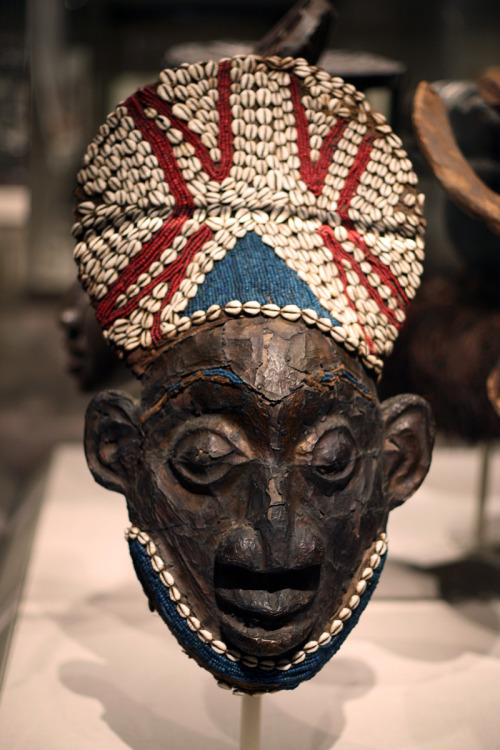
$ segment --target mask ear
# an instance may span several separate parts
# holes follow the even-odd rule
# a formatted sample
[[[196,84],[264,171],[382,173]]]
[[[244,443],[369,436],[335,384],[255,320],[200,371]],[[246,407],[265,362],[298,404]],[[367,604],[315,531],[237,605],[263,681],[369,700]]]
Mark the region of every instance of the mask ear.
[[[391,509],[405,502],[418,488],[427,474],[430,464],[435,432],[434,421],[429,404],[420,396],[404,394],[384,401],[381,406],[384,429],[384,479],[386,496]]]
[[[108,489],[125,494],[135,479],[135,471],[138,453],[140,431],[138,417],[139,405],[127,396],[118,392],[108,391],[94,396],[87,409],[85,423],[85,451],[88,465],[95,480]]]

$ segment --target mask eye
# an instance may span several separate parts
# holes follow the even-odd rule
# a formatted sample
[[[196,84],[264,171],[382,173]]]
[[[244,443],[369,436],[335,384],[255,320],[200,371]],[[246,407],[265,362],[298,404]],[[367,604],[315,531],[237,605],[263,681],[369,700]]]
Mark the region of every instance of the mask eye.
[[[324,433],[317,442],[312,453],[311,467],[314,477],[323,482],[327,482],[331,489],[339,489],[346,485],[353,475],[356,463],[357,452],[353,436],[346,428],[338,428]]]
[[[222,479],[234,466],[248,459],[227,437],[208,429],[200,429],[181,437],[174,447],[170,462],[171,468],[180,478],[198,486],[206,486]]]

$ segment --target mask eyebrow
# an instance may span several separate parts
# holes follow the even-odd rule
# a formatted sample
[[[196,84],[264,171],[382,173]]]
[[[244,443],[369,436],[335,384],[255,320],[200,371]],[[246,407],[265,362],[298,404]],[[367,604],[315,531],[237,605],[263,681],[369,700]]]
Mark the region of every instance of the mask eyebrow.
[[[231,383],[236,384],[243,384],[243,380],[231,371],[224,368],[211,368],[203,371],[203,375],[208,376],[220,376],[228,379]]]
[[[184,376],[181,380],[168,388],[158,400],[141,415],[140,421],[143,424],[161,409],[164,403],[196,381],[206,378],[212,380],[216,383],[220,383],[221,379],[233,385],[243,385],[244,381],[230,370],[225,368],[217,367],[197,371]]]
[[[244,385],[257,393],[268,401],[265,395],[245,382],[237,375],[229,369],[221,367],[216,367],[199,370],[184,376],[180,381],[169,387],[157,401],[142,414],[140,420],[143,424],[160,410],[164,403],[195,382],[207,378],[215,383],[223,383],[237,386]],[[375,400],[375,396],[348,370],[342,366],[332,371],[325,371],[320,375],[315,374],[307,377],[303,382],[312,385],[319,382],[333,386],[341,380],[345,380],[355,387],[360,394],[371,400]]]
[[[341,380],[345,380],[355,386],[358,391],[363,395],[372,400],[375,400],[375,396],[370,392],[368,388],[364,385],[348,370],[345,368],[341,367],[331,372],[325,371],[323,375],[321,375],[319,379],[321,383],[327,383],[333,385]]]

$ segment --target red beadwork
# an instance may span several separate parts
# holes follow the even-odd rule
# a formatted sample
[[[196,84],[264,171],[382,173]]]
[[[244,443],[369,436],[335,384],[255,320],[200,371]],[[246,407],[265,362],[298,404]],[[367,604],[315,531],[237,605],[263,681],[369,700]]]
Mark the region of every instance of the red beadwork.
[[[378,291],[368,280],[358,264],[352,255],[345,251],[340,242],[336,239],[332,228],[327,225],[323,225],[318,231],[324,242],[332,254],[333,259],[339,271],[343,261],[347,261],[358,276],[361,284],[367,291],[370,296],[377,304],[381,311],[393,325],[399,327],[399,324],[392,310],[388,308]],[[357,246],[364,251],[366,258],[376,272],[382,275],[382,268],[385,268],[390,275],[390,271],[372,256],[368,253],[368,249],[364,243],[362,243],[363,247]],[[343,283],[347,291],[347,283],[343,278]]]
[[[201,142],[199,136],[189,129],[187,124],[172,114],[172,105],[159,97],[153,88],[149,86],[137,92],[136,97],[143,108],[154,107],[160,114],[168,117],[174,127],[182,132],[184,141],[191,144],[195,149],[195,153],[201,163],[204,170],[211,179],[220,183],[228,176],[233,160],[233,136],[231,128],[232,117],[229,103],[230,89],[230,61],[222,61],[219,66],[218,87],[219,96],[217,106],[219,117],[218,147],[221,153],[221,158],[218,164],[211,159],[209,151]]]
[[[204,169],[212,179],[221,182],[228,175],[233,159],[231,121],[229,101],[230,83],[230,61],[221,62],[219,70],[219,98],[218,102],[219,120],[219,147],[221,151],[220,165],[215,164],[198,137],[181,121],[172,115],[171,106],[159,98],[151,87],[140,90],[124,102],[136,126],[150,146],[159,163],[176,203],[173,215],[167,220],[150,241],[145,243],[141,251],[133,259],[97,306],[96,315],[101,326],[105,329],[110,327],[115,320],[129,316],[139,303],[155,286],[163,281],[169,281],[168,295],[163,301],[162,308],[169,302],[183,279],[187,267],[195,255],[212,235],[211,230],[204,225],[190,238],[181,256],[162,273],[157,276],[136,295],[119,308],[115,307],[117,298],[134,283],[175,239],[181,232],[184,224],[192,215],[194,208],[193,198],[175,158],[172,146],[155,122],[145,116],[144,109],[151,106],[170,118],[173,126],[181,130],[186,141],[192,143]],[[153,329],[153,339],[156,344],[160,339],[160,316],[157,312]]]
[[[161,328],[161,311],[171,300],[174,294],[178,289],[180,284],[186,275],[186,270],[188,266],[203,246],[212,236],[212,231],[204,224],[195,234],[190,237],[180,256],[163,271],[160,275],[156,277],[152,283],[155,285],[164,281],[170,282],[168,292],[162,303],[160,310],[155,315],[154,324],[152,329],[153,343],[159,343],[162,337]]]
[[[291,75],[290,88],[295,114],[297,130],[297,142],[299,157],[301,161],[300,173],[303,180],[316,197],[321,195],[324,185],[327,172],[330,165],[333,153],[347,125],[347,120],[339,118],[321,144],[319,159],[313,164],[310,155],[311,151],[308,125],[303,105],[301,101],[296,77]]]
[[[358,188],[361,176],[365,170],[369,162],[374,138],[373,135],[368,135],[363,140],[358,149],[354,163],[350,169],[343,188],[340,193],[337,205],[337,210],[342,221],[352,226],[347,214],[350,203]]]

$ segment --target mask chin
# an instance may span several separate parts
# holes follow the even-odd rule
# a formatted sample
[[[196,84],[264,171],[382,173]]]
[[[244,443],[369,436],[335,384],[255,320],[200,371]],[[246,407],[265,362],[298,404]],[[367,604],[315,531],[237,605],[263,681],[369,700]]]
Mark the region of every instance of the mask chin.
[[[358,621],[361,614],[372,596],[385,562],[387,547],[386,534],[382,533],[367,549],[362,562],[349,587],[342,606],[326,624],[324,630],[317,639],[309,641],[288,655],[274,659],[245,654],[229,647],[206,629],[186,602],[173,576],[167,569],[154,542],[148,534],[133,526],[127,532],[130,551],[135,571],[152,606],[161,616],[184,649],[204,668],[211,672],[222,687],[248,693],[260,693],[295,688],[302,682],[311,678],[321,669],[338,650]]]

